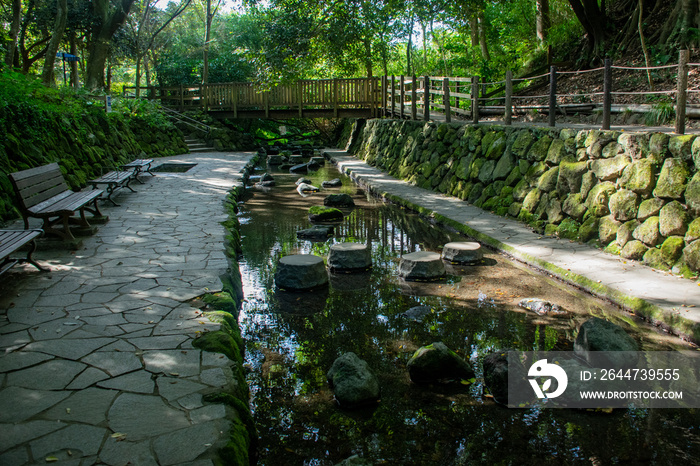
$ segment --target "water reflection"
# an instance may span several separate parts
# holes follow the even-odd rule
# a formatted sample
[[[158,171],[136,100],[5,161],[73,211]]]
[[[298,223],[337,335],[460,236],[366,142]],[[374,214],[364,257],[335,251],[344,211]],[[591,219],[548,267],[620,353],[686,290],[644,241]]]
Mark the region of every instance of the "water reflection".
[[[404,282],[396,277],[400,255],[420,250],[437,250],[444,243],[463,239],[420,220],[408,212],[370,199],[345,179],[342,191],[352,195],[357,205],[336,228],[335,236],[322,243],[296,239],[296,231],[308,227],[307,208],[322,203],[325,192],[302,198],[295,192],[294,176],[277,176],[277,187],[267,193],[255,192],[241,213],[244,256],[241,267],[247,301],[243,306],[239,322],[248,344],[247,360],[254,413],[260,434],[260,465],[333,465],[355,453],[377,464],[451,465],[494,464],[694,464],[700,456],[700,418],[696,410],[619,410],[609,413],[546,409],[510,410],[499,406],[482,394],[480,358],[492,350],[503,348],[569,350],[577,324],[588,314],[616,315],[617,310],[490,253],[482,265],[450,268],[450,279],[437,283]],[[361,241],[371,245],[374,267],[358,275],[332,274],[328,289],[313,293],[289,293],[274,289],[274,268],[281,255],[302,253],[326,256],[331,244],[338,241]],[[337,356],[350,350],[369,363],[379,378],[383,398],[376,407],[351,412],[337,408],[325,374]],[[405,365],[416,348],[440,340],[474,365],[478,379],[474,385],[420,386],[410,383]],[[540,317],[517,308],[515,301],[536,295],[555,300],[572,313],[564,318]],[[646,348],[667,347],[671,343],[623,315],[618,319]],[[419,319],[406,318],[406,311],[420,305],[431,309]],[[339,175],[328,169],[313,180],[312,185]]]

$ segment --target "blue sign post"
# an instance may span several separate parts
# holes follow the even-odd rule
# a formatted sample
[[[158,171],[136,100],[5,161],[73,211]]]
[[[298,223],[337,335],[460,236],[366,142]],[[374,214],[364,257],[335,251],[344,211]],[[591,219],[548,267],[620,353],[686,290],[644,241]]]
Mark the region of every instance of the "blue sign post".
[[[79,61],[79,57],[78,57],[74,55],[62,52],[58,52],[56,55],[57,58],[61,58],[63,61],[63,67],[64,87],[66,83],[66,64],[65,66],[66,61],[71,62],[75,62]]]

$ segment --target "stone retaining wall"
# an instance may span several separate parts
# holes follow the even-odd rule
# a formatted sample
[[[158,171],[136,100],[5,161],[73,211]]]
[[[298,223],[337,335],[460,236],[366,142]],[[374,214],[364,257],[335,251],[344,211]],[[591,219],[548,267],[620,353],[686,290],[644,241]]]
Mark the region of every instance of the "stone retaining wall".
[[[357,157],[415,185],[454,196],[496,214],[520,219],[541,233],[593,244],[628,259],[638,260],[656,268],[694,277],[700,268],[700,137],[652,133],[542,128],[526,128],[375,119],[366,122],[356,121],[353,126],[364,125],[361,131],[345,131],[346,135],[359,134],[349,147]]]

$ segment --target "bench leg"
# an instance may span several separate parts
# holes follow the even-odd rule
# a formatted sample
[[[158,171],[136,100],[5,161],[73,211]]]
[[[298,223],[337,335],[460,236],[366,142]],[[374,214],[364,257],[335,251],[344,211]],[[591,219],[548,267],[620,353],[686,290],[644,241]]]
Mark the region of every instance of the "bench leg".
[[[21,259],[20,262],[27,262],[31,264],[41,271],[46,272],[50,271],[50,269],[41,266],[32,258],[32,254],[36,251],[37,246],[35,240],[32,240],[31,243],[30,250],[28,251],[26,259]]]
[[[112,199],[112,195],[116,189],[114,185],[110,184],[107,187],[107,196],[106,201],[110,201],[114,206],[119,206],[121,205],[117,203]]]
[[[95,217],[103,217],[102,213],[101,213],[97,204],[97,199],[95,199],[89,203],[93,206],[91,207],[86,205],[80,209],[80,213],[83,223],[84,221],[84,226],[88,227],[90,226],[86,219],[85,220],[85,216],[84,209],[91,213]]]

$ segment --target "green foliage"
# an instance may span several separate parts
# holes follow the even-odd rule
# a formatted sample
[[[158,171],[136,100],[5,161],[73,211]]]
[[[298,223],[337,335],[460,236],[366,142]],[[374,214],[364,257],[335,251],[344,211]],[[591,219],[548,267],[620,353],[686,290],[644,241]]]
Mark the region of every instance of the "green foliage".
[[[645,116],[645,124],[649,126],[653,126],[666,124],[672,121],[675,117],[675,108],[673,104],[668,102],[659,102],[652,105],[651,109]]]

